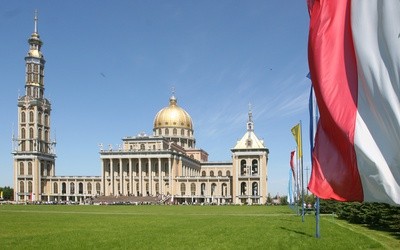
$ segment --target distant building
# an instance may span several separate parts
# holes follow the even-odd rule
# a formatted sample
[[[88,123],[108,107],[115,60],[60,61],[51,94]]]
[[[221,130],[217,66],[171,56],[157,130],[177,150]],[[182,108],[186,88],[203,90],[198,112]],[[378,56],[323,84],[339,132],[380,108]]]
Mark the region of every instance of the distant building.
[[[178,105],[174,94],[170,97],[169,104],[157,113],[154,120],[153,135],[140,134],[136,136],[123,138],[120,148],[100,146],[101,176],[56,176],[55,171],[55,140],[51,140],[50,132],[51,102],[44,97],[44,70],[45,62],[41,49],[42,42],[39,37],[37,15],[34,17],[34,31],[29,39],[29,51],[25,58],[26,72],[25,95],[18,98],[18,136],[13,138],[14,172],[14,189],[16,201],[81,201],[94,196],[158,196],[168,197],[176,203],[203,203],[265,204],[267,196],[267,167],[269,151],[255,133],[251,109],[248,114],[247,131],[232,149],[232,162],[208,162],[208,152],[196,147],[193,124],[190,115]]]

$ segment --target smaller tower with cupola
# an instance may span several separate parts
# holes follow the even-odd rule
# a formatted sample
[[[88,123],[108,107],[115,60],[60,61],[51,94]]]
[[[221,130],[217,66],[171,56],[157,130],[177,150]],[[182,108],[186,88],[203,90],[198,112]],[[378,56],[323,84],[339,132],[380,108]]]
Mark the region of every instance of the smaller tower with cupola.
[[[249,105],[247,128],[247,130],[243,137],[238,141],[233,149],[231,149],[232,153],[232,173],[233,171],[232,182],[233,191],[232,189],[233,202],[237,204],[264,204],[266,201],[268,187],[267,184],[267,169],[269,149],[264,145],[264,141],[259,139],[254,132],[254,125],[251,105]]]
[[[50,122],[51,104],[49,100],[44,97],[44,72],[45,60],[41,50],[43,43],[40,38],[38,31],[38,16],[36,11],[34,17],[34,30],[28,40],[29,46],[29,50],[25,58],[25,95],[18,97],[18,129],[17,136],[13,136],[14,176],[14,196],[16,201],[40,201],[42,194],[46,192],[46,178],[55,175],[55,141],[52,141],[50,135]]]

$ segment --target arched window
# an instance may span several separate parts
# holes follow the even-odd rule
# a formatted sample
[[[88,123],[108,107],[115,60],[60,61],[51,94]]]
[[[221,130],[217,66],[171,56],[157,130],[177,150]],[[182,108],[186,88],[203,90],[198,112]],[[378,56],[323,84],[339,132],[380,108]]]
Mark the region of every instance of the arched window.
[[[252,185],[252,195],[254,196],[258,196],[258,183],[257,182],[253,182]]]
[[[145,145],[143,144],[140,145],[140,150],[145,150]]]
[[[99,194],[100,194],[101,186],[99,182],[97,182],[96,185],[96,193]]]
[[[83,194],[83,184],[81,181],[78,185],[78,192],[79,194]]]
[[[202,171],[202,176],[205,177],[206,175],[206,171]]]
[[[92,185],[89,181],[87,184],[87,192],[88,194],[92,194]]]
[[[210,171],[210,176],[213,177],[214,177],[214,171]]]
[[[32,175],[32,164],[30,161],[28,164],[28,175]]]
[[[32,187],[32,183],[30,180],[28,183],[28,192],[31,193],[32,193],[33,189]]]
[[[33,136],[34,132],[33,134],[33,128],[30,128],[29,131],[29,139],[33,139],[34,135]]]
[[[29,114],[29,122],[32,123],[34,122],[34,115],[33,111],[30,111]]]
[[[222,184],[221,195],[223,196],[227,196],[227,184],[225,183]]]
[[[62,184],[62,194],[66,194],[66,184],[64,181]]]
[[[26,116],[25,112],[21,112],[21,122],[24,123],[26,122]]]
[[[229,170],[226,171],[226,176],[228,176],[228,178],[231,174]]]
[[[25,128],[22,128],[21,131],[21,138],[24,139],[25,139],[26,135]]]
[[[207,184],[203,183],[201,185],[201,196],[204,196],[206,191],[206,185]]]
[[[181,194],[182,196],[185,195],[186,190],[186,186],[185,183],[181,183],[181,188],[180,186],[181,190]]]
[[[20,167],[19,171],[20,173],[18,174],[23,175],[24,175],[24,163],[22,162],[20,162]]]
[[[44,139],[47,143],[49,140],[49,134],[48,130],[45,130],[45,137]]]
[[[181,135],[184,136],[184,129],[181,129]]]
[[[158,135],[162,135],[162,130],[160,129],[162,128],[158,129]]]
[[[252,162],[252,175],[258,175],[258,162],[255,158]]]
[[[216,186],[217,186],[214,182],[211,186],[211,195],[214,195],[216,190]]]
[[[241,165],[241,175],[246,175],[246,161],[245,160],[241,160],[240,167]]]
[[[167,127],[165,130],[165,135],[169,135],[169,129]]]
[[[46,113],[45,116],[45,121],[44,122],[45,126],[49,126],[49,117]]]
[[[24,193],[25,192],[24,183],[25,182],[21,181],[20,181],[19,185],[20,183],[19,188],[19,192]]]
[[[191,194],[192,196],[196,194],[196,185],[197,184],[193,183],[191,185]]]
[[[42,138],[42,129],[39,129],[38,132],[38,139],[41,140]]]
[[[164,191],[165,189],[168,194],[169,192],[168,193],[169,187],[169,183],[165,183],[165,187]]]
[[[218,171],[218,176],[222,176],[222,171]]]
[[[40,111],[38,114],[38,123],[41,124],[42,124],[42,114]]]
[[[59,183],[55,182],[53,184],[53,193],[56,194],[58,193],[58,184]]]
[[[242,195],[246,195],[247,187],[246,188],[246,184],[247,183],[243,182],[241,184],[241,190],[240,194]]]
[[[70,194],[74,194],[75,192],[75,183],[71,182],[70,185]]]
[[[177,135],[177,129],[175,127],[173,130],[173,135]]]

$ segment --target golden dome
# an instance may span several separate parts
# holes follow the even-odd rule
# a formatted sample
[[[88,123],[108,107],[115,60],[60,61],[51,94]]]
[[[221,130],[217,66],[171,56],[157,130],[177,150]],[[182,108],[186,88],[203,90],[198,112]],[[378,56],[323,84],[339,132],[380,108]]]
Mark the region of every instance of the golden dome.
[[[183,109],[177,105],[177,101],[175,97],[173,95],[170,99],[169,106],[162,109],[156,114],[154,121],[154,129],[170,127],[179,128],[181,128],[193,130],[192,120],[189,114]]]

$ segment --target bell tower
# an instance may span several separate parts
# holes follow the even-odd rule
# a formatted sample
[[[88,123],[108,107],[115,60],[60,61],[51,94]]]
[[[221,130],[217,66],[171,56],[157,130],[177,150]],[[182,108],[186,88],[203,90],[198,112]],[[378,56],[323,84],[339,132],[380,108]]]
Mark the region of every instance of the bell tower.
[[[239,204],[265,204],[266,201],[268,188],[267,183],[267,169],[269,150],[265,145],[263,140],[258,138],[254,131],[254,125],[251,104],[249,106],[247,126],[247,130],[243,137],[238,141],[233,149],[231,149],[233,162],[232,164],[233,168],[232,183],[233,188],[232,193],[234,203]]]
[[[41,197],[43,193],[49,193],[49,189],[45,192],[48,177],[55,175],[55,142],[50,139],[50,124],[51,102],[44,97],[44,72],[45,60],[41,50],[43,43],[40,38],[38,31],[38,18],[37,11],[35,11],[34,20],[34,30],[28,40],[29,50],[25,58],[25,94],[18,98],[18,128],[17,137],[13,136],[14,179],[14,197],[15,201],[40,201],[46,197]]]

